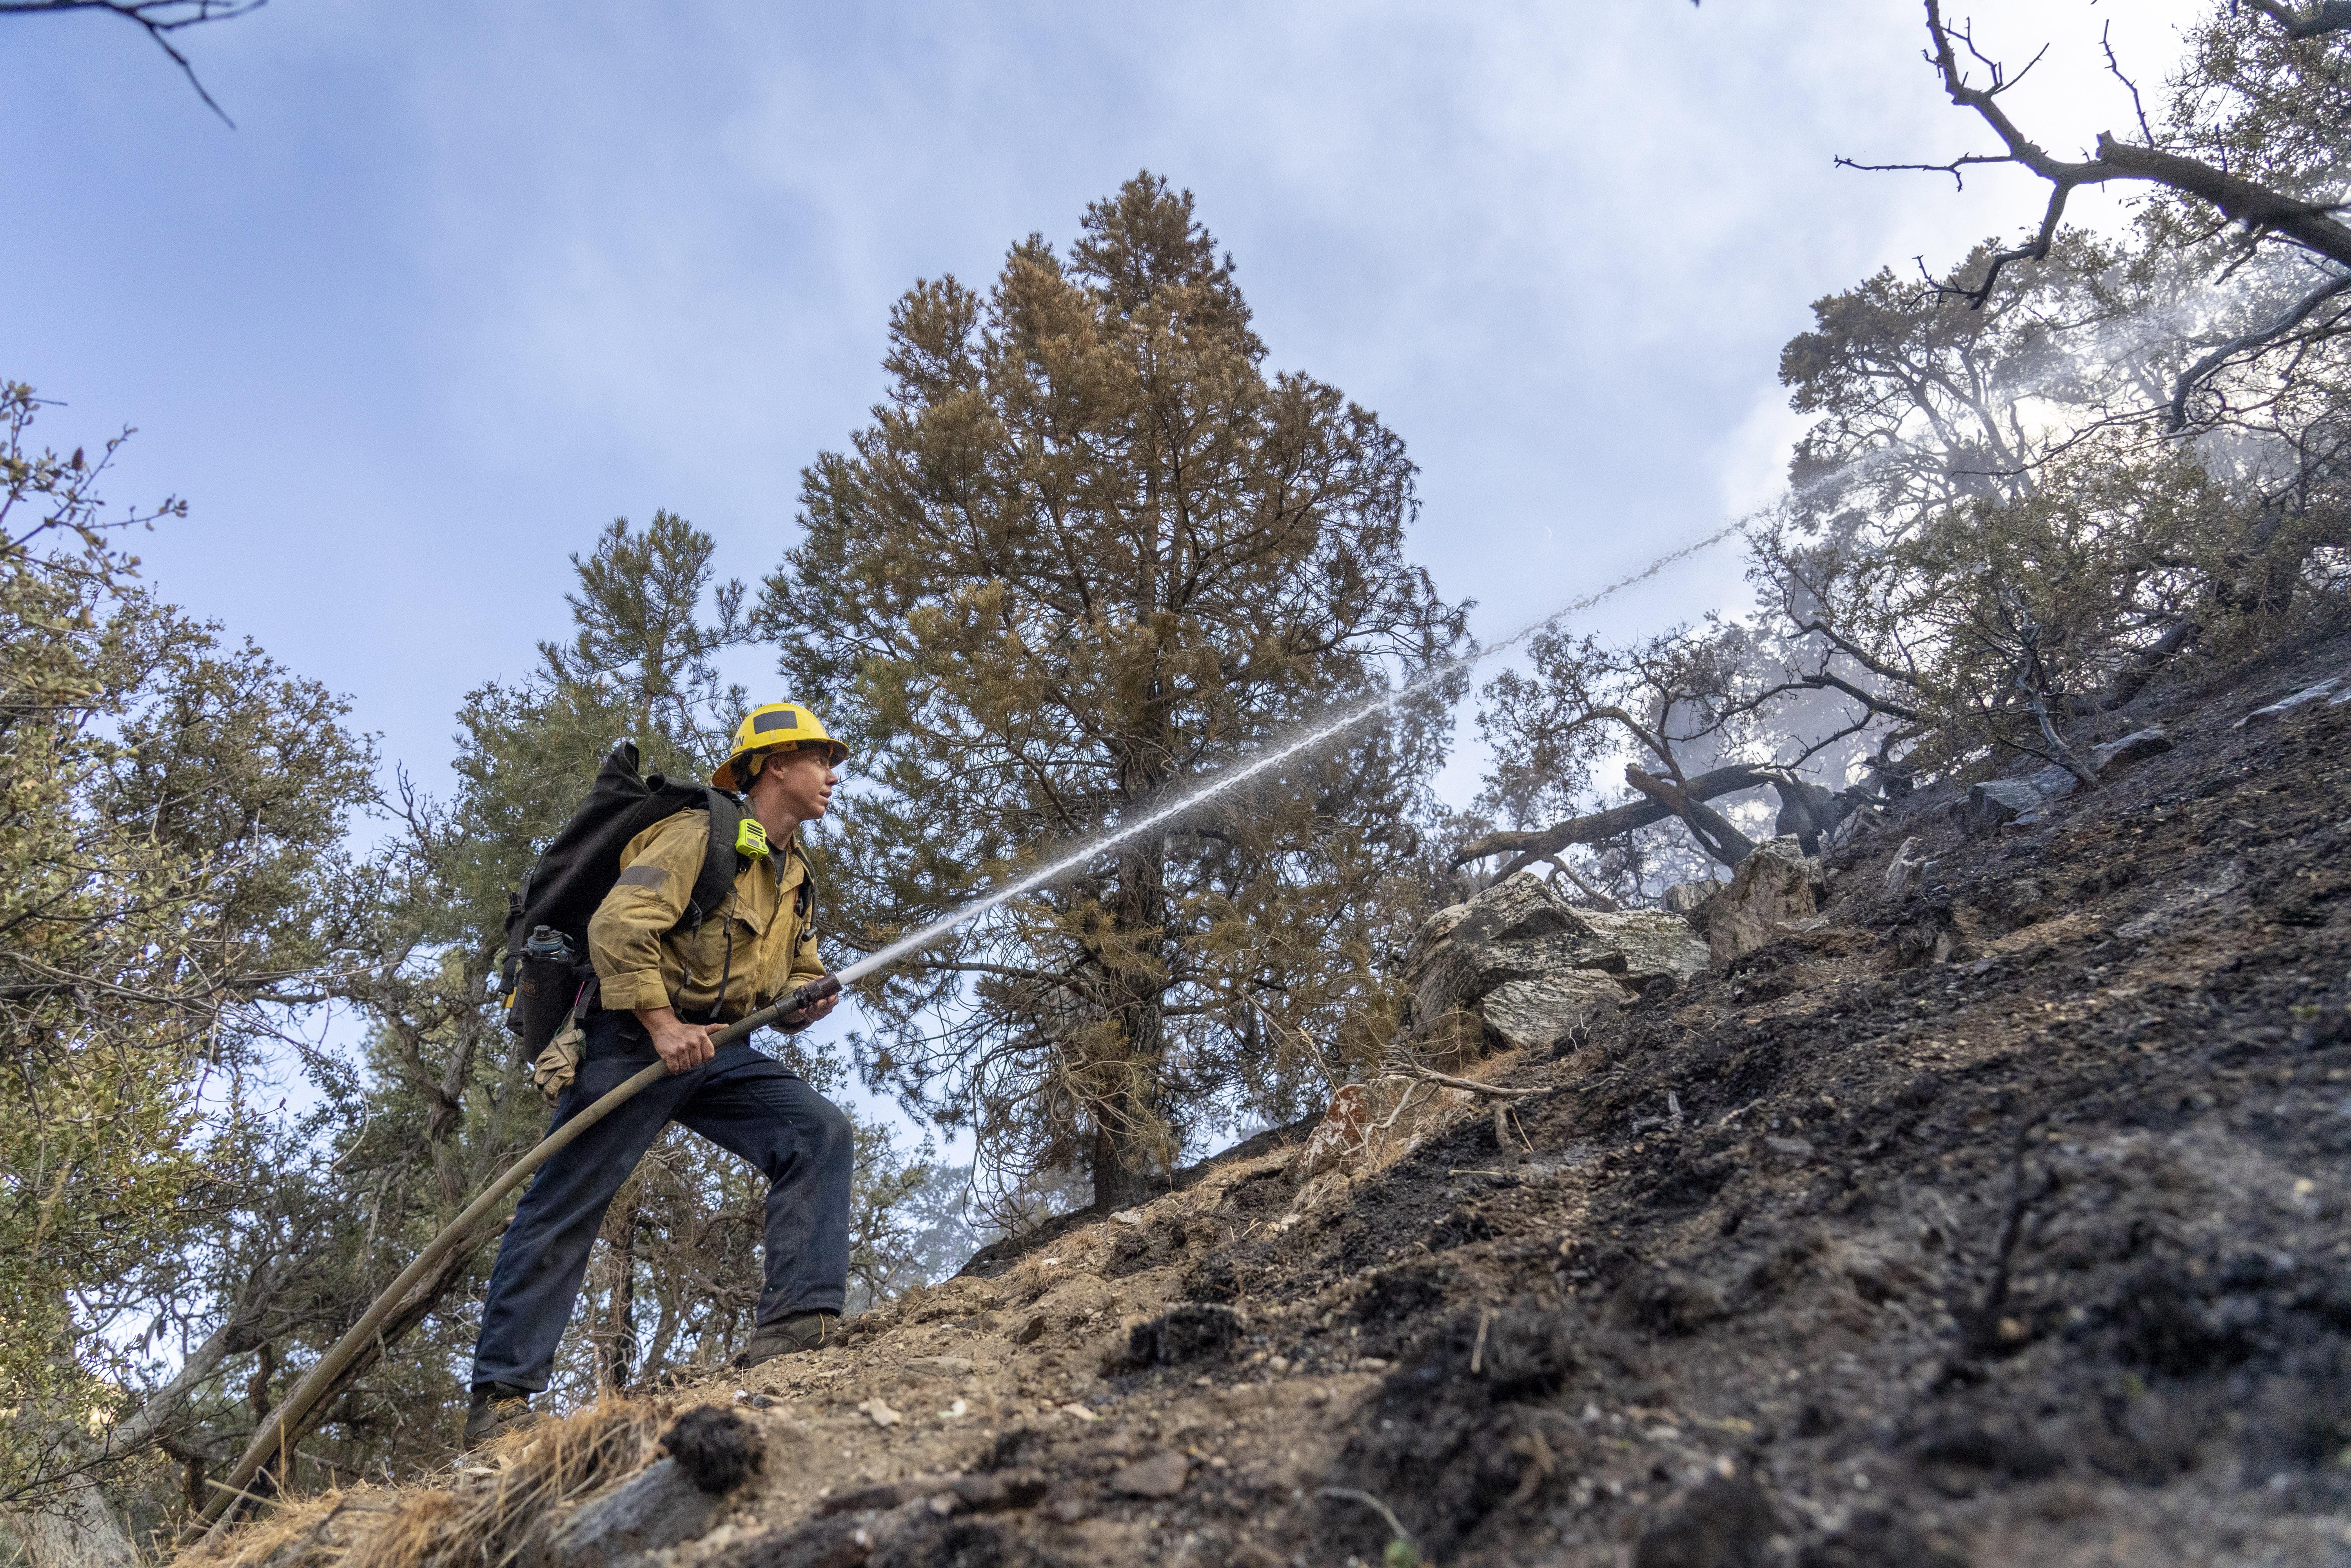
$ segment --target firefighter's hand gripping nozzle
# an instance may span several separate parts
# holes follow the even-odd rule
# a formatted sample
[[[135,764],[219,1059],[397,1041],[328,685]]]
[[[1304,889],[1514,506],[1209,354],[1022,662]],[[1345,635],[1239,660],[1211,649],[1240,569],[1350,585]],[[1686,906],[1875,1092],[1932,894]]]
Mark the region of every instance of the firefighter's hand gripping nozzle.
[[[793,1028],[810,1021],[808,1015],[819,1004],[840,994],[842,988],[841,978],[837,974],[829,973],[799,988],[776,1004],[773,1021],[778,1027]]]

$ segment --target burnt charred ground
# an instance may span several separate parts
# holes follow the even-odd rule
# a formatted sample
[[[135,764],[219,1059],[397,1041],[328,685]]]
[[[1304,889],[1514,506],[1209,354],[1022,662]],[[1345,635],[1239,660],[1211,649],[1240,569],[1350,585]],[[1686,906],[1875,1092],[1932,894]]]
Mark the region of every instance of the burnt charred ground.
[[[1449,1563],[1635,1562],[2328,1562],[2351,1560],[2351,1255],[2341,1156],[2351,1145],[2351,873],[2350,709],[2321,704],[2232,729],[2246,710],[2346,659],[2339,643],[2242,685],[2148,703],[2179,744],[2034,827],[1970,838],[1958,799],[1919,798],[1833,861],[1829,922],[1629,1011],[1619,1031],[1557,1061],[1516,1063],[1499,1081],[1542,1091],[1517,1108],[1533,1149],[1511,1170],[1488,1118],[1474,1115],[1286,1231],[1251,1217],[1281,1177],[1268,1171],[1233,1188],[1214,1218],[1119,1240],[1136,1264],[1183,1265],[1187,1290],[1237,1306],[1254,1353],[1113,1376],[1130,1422],[1182,1384],[1343,1375],[1383,1358],[1377,1383],[1298,1413],[1333,1451],[1269,1480],[1207,1474],[1177,1501],[1138,1511],[1207,1561],[1377,1559],[1390,1528],[1343,1487],[1384,1500],[1427,1554]],[[1922,891],[1886,899],[1883,865],[1907,835],[1931,858]],[[1028,1438],[1029,1459],[1077,1463],[1100,1435],[1070,1431]],[[1221,1446],[1213,1416],[1189,1440]]]
[[[1490,1099],[1433,1102],[1402,1156],[1298,1183],[1290,1145],[1244,1148],[1140,1208],[1081,1218],[859,1319],[845,1343],[663,1397],[733,1405],[761,1436],[767,1462],[727,1502],[724,1523],[664,1554],[685,1563],[1376,1563],[1400,1525],[1426,1563],[1845,1565],[2351,1563],[2351,1244],[2343,1155],[2351,1147],[2351,708],[2317,702],[2232,728],[2252,707],[2351,664],[2341,641],[2210,690],[2150,694],[2118,727],[2160,718],[2177,745],[2025,826],[1972,834],[1961,794],[1917,796],[1832,859],[1825,921],[1635,1005],[1566,1054],[1495,1058],[1467,1071],[1526,1093],[1500,1144]],[[1916,889],[1888,897],[1886,866],[1907,839],[1928,863]],[[287,1568],[338,1560],[232,1546],[226,1556]],[[501,1484],[483,1468],[453,1488]]]

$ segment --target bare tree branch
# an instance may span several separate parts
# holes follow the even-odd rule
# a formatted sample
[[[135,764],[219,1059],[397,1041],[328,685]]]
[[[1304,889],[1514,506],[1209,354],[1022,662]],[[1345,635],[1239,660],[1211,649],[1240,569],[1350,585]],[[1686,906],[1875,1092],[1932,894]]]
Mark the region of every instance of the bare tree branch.
[[[249,1292],[205,1341],[188,1355],[172,1379],[151,1395],[138,1410],[106,1429],[102,1436],[103,1456],[118,1459],[158,1440],[180,1415],[193,1394],[230,1357],[254,1348],[266,1337],[261,1328],[287,1271],[272,1264],[258,1271]]]
[[[1860,702],[1871,716],[1882,715],[1907,722],[1916,722],[1921,715],[1914,708],[1870,692],[1824,669],[1817,672],[1796,675],[1757,692],[1754,696],[1735,706],[1737,711],[1753,711],[1772,698],[1795,690],[1836,690]]]
[[[1399,1060],[1390,1064],[1383,1076],[1405,1078],[1486,1097],[1512,1101],[1526,1098],[1543,1092],[1536,1088],[1510,1088],[1442,1073],[1408,1060]]]
[[[1821,615],[1800,617],[1783,595],[1783,604],[1790,618],[1802,633],[1820,635],[1865,668],[1889,680],[1907,684],[1915,684],[1915,671],[1907,672],[1895,667],[1874,656],[1863,647],[1839,632]],[[1819,591],[1809,581],[1806,586]]]
[[[2195,387],[2238,354],[2275,342],[2301,326],[2325,302],[2351,290],[2351,272],[2329,278],[2268,327],[2231,339],[2209,351],[2180,375],[2175,384],[2167,427],[2176,433],[2186,427],[2188,402]]]
[[[232,19],[261,8],[267,0],[0,0],[0,16],[95,10],[120,16],[139,26],[181,70],[204,104],[234,130],[235,124],[200,81],[192,65],[169,35],[202,24]]]
[[[1941,286],[1978,309],[1989,299],[2003,269],[2011,262],[2043,259],[2049,254],[2072,191],[2120,180],[2158,183],[2210,204],[2258,238],[2273,233],[2318,256],[2351,267],[2351,227],[2335,219],[2328,206],[2288,195],[2193,158],[2157,148],[2117,141],[2109,131],[2098,134],[2094,158],[2074,162],[2058,159],[2031,139],[1996,100],[2019,80],[1975,47],[1969,26],[1946,23],[1938,0],[1924,0],[1931,47],[1928,56],[1953,104],[1973,110],[1998,137],[2006,152],[1997,154],[1969,153],[1942,164],[1864,165],[1839,160],[1853,168],[1933,170],[1951,173],[1957,181],[1963,167],[2002,162],[2018,164],[2049,183],[2052,193],[2032,239],[1993,255],[1975,287]],[[2246,0],[2301,37],[2351,26],[2351,5],[2328,0],[2307,14],[2294,14],[2282,5]],[[1990,86],[1973,84],[1959,57],[1960,47],[1989,73]]]
[[[1622,906],[1603,890],[1581,875],[1561,856],[1555,853],[1541,857],[1580,890],[1600,911],[1612,913],[1619,911]]]
[[[2105,54],[2109,73],[2130,93],[2136,116],[2144,138],[2150,145],[2156,141],[2155,135],[2147,120],[2140,92],[2136,84],[2123,70],[2112,47],[2110,38],[2111,24],[2110,19],[2102,28],[2100,43]]]
[[[1629,785],[1666,805],[1716,859],[1734,867],[1753,852],[1753,841],[1680,782],[1653,775],[1629,764],[1625,772]]]
[[[1449,862],[1454,868],[1495,854],[1512,854],[1520,856],[1506,867],[1505,875],[1572,845],[1598,842],[1662,821],[1676,813],[1656,799],[1645,799],[1580,817],[1542,830],[1497,831],[1481,837],[1456,852]],[[1685,792],[1701,800],[1773,783],[1771,774],[1745,763],[1713,769],[1688,781]]]
[[[2280,0],[2242,0],[2243,5],[2278,23],[2289,39],[2301,40],[2351,28],[2351,0],[2317,0],[2301,12]]]

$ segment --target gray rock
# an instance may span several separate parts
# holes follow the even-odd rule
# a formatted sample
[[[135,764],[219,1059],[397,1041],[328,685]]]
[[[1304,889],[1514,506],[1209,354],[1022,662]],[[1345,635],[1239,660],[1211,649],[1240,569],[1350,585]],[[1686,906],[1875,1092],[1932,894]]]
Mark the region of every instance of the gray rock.
[[[1613,958],[1622,960],[1615,948],[1583,933],[1559,932],[1512,941],[1479,941],[1465,932],[1431,948],[1416,970],[1407,970],[1407,981],[1412,985],[1416,1019],[1431,1022],[1456,1009],[1473,1009],[1480,999],[1505,982],[1535,978],[1556,969],[1603,968]]]
[[[1666,911],[1687,917],[1696,917],[1721,888],[1719,883],[1710,880],[1677,884],[1668,888],[1662,894],[1661,904]]]
[[[1168,1449],[1126,1466],[1112,1476],[1109,1485],[1113,1491],[1137,1498],[1162,1499],[1173,1497],[1183,1490],[1191,1469],[1190,1458],[1179,1450]]]
[[[1926,858],[1918,852],[1918,838],[1907,837],[1886,867],[1884,883],[1885,895],[1890,899],[1898,899],[1923,884]]]
[[[1817,888],[1821,880],[1819,862],[1804,855],[1795,836],[1782,836],[1761,844],[1743,862],[1708,908],[1708,933],[1711,961],[1721,966],[1777,938],[1787,922],[1810,919],[1817,914]]]
[[[1577,929],[1577,912],[1531,871],[1522,871],[1485,889],[1464,904],[1448,907],[1426,923],[1414,946],[1423,951],[1436,939],[1460,941],[1502,941],[1520,939]]]
[[[2064,767],[2053,765],[2020,778],[1992,780],[1970,788],[1966,816],[1967,826],[1974,832],[1987,832],[2011,822],[2037,822],[2047,805],[2071,795],[2082,786],[2079,779]]]
[[[2254,721],[2275,718],[2305,705],[2332,695],[2343,684],[2342,677],[2332,677],[2254,710],[2237,720],[2231,728],[2242,729]]]
[[[700,1490],[674,1458],[663,1458],[605,1495],[582,1505],[534,1541],[535,1551],[525,1554],[533,1568],[612,1568],[629,1559],[701,1537],[715,1526],[727,1507],[723,1499]]]
[[[2107,774],[2172,749],[2174,743],[2160,725],[2155,725],[2093,748],[2090,759],[2093,769],[2104,778]]]
[[[1506,983],[1536,981],[1564,970],[1605,970],[1636,989],[1662,977],[1682,980],[1704,967],[1707,951],[1690,924],[1678,915],[1655,910],[1601,912],[1570,906],[1531,873],[1521,873],[1431,918],[1416,936],[1405,977],[1413,989],[1415,1017],[1427,1023],[1458,1009],[1472,1009]]]
[[[1574,1026],[1588,1026],[1622,1005],[1627,995],[1622,987],[1604,972],[1567,967],[1533,977],[1505,982],[1481,999],[1478,1011],[1510,1050],[1548,1049]]]
[[[2073,772],[2062,766],[2053,765],[2027,776],[2024,781],[2039,793],[2044,802],[2061,799],[2074,792],[2080,785],[2080,780]]]
[[[1980,834],[2038,813],[2046,798],[2027,779],[2002,779],[1976,784],[1970,790],[1966,814],[1967,825],[1970,831]]]
[[[1447,906],[1423,923],[1416,931],[1405,955],[1405,969],[1408,976],[1424,965],[1434,948],[1447,938],[1471,913],[1470,904],[1465,903]]]
[[[1686,918],[1660,910],[1603,912],[1572,907],[1532,873],[1520,873],[1431,918],[1416,936],[1405,978],[1412,989],[1414,1019],[1424,1029],[1458,1011],[1474,1011],[1512,1049],[1547,1048],[1575,1025],[1588,1025],[1604,1011],[1623,1004],[1629,993],[1662,982],[1677,983],[1705,967],[1708,951]]]
[[[1629,910],[1618,912],[1577,912],[1591,934],[1583,946],[1596,950],[1594,956],[1578,963],[1577,967],[1602,968],[1640,989],[1661,977],[1681,981],[1705,969],[1709,960],[1709,949],[1684,915],[1662,910]]]

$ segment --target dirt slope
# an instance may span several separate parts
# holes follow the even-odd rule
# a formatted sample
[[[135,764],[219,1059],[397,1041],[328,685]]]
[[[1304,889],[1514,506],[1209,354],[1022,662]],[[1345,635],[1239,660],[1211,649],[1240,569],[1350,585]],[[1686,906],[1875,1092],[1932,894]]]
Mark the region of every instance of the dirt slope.
[[[1221,1163],[1193,1186],[868,1316],[846,1345],[667,1397],[731,1405],[759,1428],[765,1467],[723,1502],[716,1529],[641,1562],[749,1568],[898,1563],[1335,1563],[1387,1560],[1464,1563],[1935,1565],[2351,1563],[2351,707],[2320,700],[2235,729],[2246,710],[2318,677],[2351,673],[2351,641],[2283,658],[2220,690],[2149,695],[2114,732],[2159,716],[2179,744],[2030,826],[1970,838],[1955,796],[1921,795],[1832,859],[1830,922],[1628,1009],[1620,1025],[1563,1059],[1498,1058],[1478,1075],[1537,1092],[1517,1106],[1534,1151],[1509,1167],[1485,1102],[1446,1106],[1409,1149],[1298,1197],[1287,1148]],[[1930,859],[1921,888],[1888,898],[1886,864],[1909,836]],[[243,1558],[328,1562],[351,1548],[293,1544],[283,1528]]]

